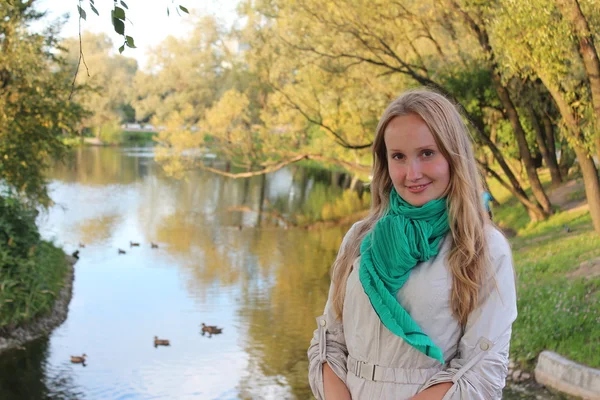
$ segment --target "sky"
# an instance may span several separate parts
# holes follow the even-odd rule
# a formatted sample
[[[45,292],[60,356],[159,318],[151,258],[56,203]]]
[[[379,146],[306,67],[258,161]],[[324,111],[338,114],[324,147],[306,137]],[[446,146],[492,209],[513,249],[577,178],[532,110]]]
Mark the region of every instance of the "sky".
[[[190,29],[189,22],[193,19],[183,12],[175,13],[175,4],[180,4],[184,6],[193,14],[210,14],[215,16],[228,28],[237,23],[236,6],[240,0],[175,0],[124,0],[129,8],[126,12],[128,20],[125,26],[126,34],[135,38],[136,49],[126,48],[123,55],[135,58],[140,68],[147,69],[146,63],[148,50],[169,36],[183,37]],[[110,12],[113,6],[113,0],[95,0],[94,4],[100,15],[98,16],[91,11],[88,0],[83,0],[81,4],[86,13],[86,20],[81,20],[81,31],[106,32],[113,41],[116,53],[123,42],[123,38],[115,33],[110,18]],[[64,25],[61,34],[62,38],[78,36],[78,0],[38,0],[36,9],[49,12],[42,25],[58,18],[65,14],[70,14],[68,22]],[[167,16],[167,5],[172,11]]]

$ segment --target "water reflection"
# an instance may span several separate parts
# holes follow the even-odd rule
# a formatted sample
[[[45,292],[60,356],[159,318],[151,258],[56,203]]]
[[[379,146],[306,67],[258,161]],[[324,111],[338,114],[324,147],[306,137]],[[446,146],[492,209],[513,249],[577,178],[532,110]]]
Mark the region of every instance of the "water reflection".
[[[199,171],[178,182],[164,176],[150,156],[153,149],[86,148],[76,150],[69,163],[54,166],[50,178],[55,207],[39,218],[43,234],[71,252],[82,243],[68,320],[40,345],[30,344],[25,351],[4,357],[0,373],[0,397],[32,398],[268,398],[307,398],[305,351],[316,316],[326,297],[328,268],[343,233],[339,228],[325,232],[280,229],[268,212],[274,210],[281,215],[291,215],[310,198],[311,188],[332,177],[297,168],[247,180],[232,180]],[[211,338],[200,336],[200,322],[224,326],[224,333]],[[87,367],[70,365],[68,356],[85,352],[89,356]],[[169,348],[152,348],[154,334],[172,340]],[[242,205],[252,212],[229,211]],[[129,241],[141,242],[141,247],[129,247]],[[150,248],[149,242],[158,243],[159,249]],[[123,249],[127,254],[119,255],[116,249]],[[19,376],[18,382],[8,376]]]
[[[45,399],[84,399],[85,395],[76,383],[76,372],[65,364],[54,367],[48,365],[47,360],[49,356],[48,351],[48,339],[44,338],[31,343],[26,348],[8,352],[0,358],[0,371],[11,372],[3,375],[0,381],[0,392],[2,400]]]
[[[153,161],[151,148],[86,148],[76,150],[69,163],[55,166],[50,176],[52,195],[57,205],[39,219],[43,234],[71,252],[82,242],[87,246],[80,250],[68,320],[48,338],[28,345],[25,350],[0,357],[0,399],[105,399],[198,398],[202,399],[311,398],[307,378],[306,350],[315,326],[315,316],[321,314],[329,286],[328,271],[347,225],[324,230],[282,229],[269,210],[290,218],[297,210],[317,214],[328,201],[335,200],[350,183],[343,175],[295,167],[266,176],[236,181],[196,170],[183,181],[168,179]],[[200,335],[200,322],[222,326],[224,334],[211,337]],[[69,364],[69,355],[88,353],[88,367]],[[153,348],[154,335],[171,340],[171,347]],[[129,241],[142,242],[140,247],[129,247]],[[243,206],[252,212],[230,211]],[[159,249],[150,248],[150,241],[159,244]],[[120,247],[126,254],[117,254]]]

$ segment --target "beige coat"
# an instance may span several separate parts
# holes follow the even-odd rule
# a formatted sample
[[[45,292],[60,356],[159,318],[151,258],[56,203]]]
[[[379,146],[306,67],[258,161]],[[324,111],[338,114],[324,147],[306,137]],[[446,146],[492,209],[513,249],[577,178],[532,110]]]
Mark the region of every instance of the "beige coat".
[[[363,289],[358,276],[360,257],[356,259],[347,283],[342,323],[335,318],[331,300],[331,288],[324,314],[317,318],[317,326],[308,351],[309,363],[309,379],[312,390],[317,399],[324,399],[323,389],[322,366],[325,361],[345,383],[354,399],[406,399],[437,383],[454,382],[444,399],[500,399],[507,375],[509,346],[512,324],[517,315],[515,280],[511,251],[507,240],[497,229],[490,227],[486,231],[491,255],[494,279],[489,279],[484,287],[481,305],[472,312],[463,332],[451,312],[450,297],[452,278],[446,262],[451,240],[450,233],[442,241],[439,255],[418,265],[412,270],[409,278],[397,295],[398,300],[420,327],[442,350],[446,365],[420,352],[389,331],[381,322]]]

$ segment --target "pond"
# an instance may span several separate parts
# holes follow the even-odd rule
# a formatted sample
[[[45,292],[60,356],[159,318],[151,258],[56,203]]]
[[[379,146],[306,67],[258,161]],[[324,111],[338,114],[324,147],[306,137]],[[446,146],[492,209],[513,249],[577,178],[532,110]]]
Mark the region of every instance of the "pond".
[[[68,319],[49,336],[0,357],[0,399],[49,399],[309,399],[306,350],[316,324],[314,318],[322,312],[329,284],[328,271],[347,226],[316,230],[285,229],[285,218],[296,212],[315,213],[324,203],[340,195],[341,175],[294,166],[263,177],[235,180],[200,171],[190,173],[185,180],[168,179],[154,160],[152,147],[126,148],[84,148],[75,150],[70,163],[55,166],[50,175],[51,195],[56,205],[38,218],[42,234],[69,252],[80,250]],[[545,392],[532,393],[507,392],[505,399],[554,398]],[[221,335],[202,335],[202,323],[223,328]],[[70,355],[88,354],[86,366],[70,363]],[[170,347],[152,345],[154,336],[170,340]]]

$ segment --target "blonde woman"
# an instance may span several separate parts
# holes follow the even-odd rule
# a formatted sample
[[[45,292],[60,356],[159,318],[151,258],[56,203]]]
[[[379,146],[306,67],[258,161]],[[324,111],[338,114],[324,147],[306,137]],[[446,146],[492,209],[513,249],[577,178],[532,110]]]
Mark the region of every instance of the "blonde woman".
[[[332,283],[324,314],[317,318],[317,328],[308,351],[310,385],[317,399],[415,399],[501,399],[507,371],[511,326],[517,315],[515,282],[511,251],[506,239],[491,223],[481,200],[483,190],[467,128],[454,104],[440,94],[426,90],[407,91],[388,106],[379,122],[373,147],[372,205],[370,215],[353,226],[345,236],[332,271]]]

